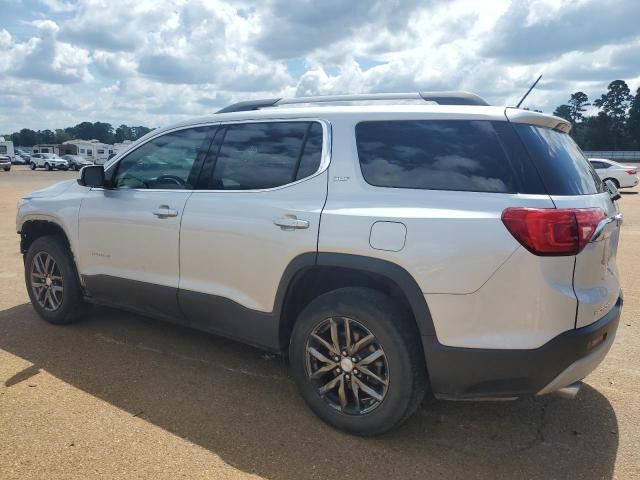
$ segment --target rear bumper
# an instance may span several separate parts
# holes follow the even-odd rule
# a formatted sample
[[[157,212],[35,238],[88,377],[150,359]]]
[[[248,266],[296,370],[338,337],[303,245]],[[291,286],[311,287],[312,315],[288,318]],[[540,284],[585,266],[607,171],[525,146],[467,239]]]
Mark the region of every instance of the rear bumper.
[[[432,390],[437,398],[460,399],[505,398],[548,393],[578,381],[594,370],[607,354],[615,337],[623,303],[621,294],[614,307],[602,318],[587,326],[562,333],[539,348],[526,350],[481,349],[450,347],[441,345],[434,336],[422,337]]]

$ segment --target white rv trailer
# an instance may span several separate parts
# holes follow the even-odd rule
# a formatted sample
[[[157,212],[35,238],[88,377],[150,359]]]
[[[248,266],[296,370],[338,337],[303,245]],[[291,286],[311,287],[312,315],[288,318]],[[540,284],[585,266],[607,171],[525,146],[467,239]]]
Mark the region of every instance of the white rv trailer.
[[[63,142],[63,146],[74,146],[76,149],[76,154],[98,165],[104,164],[108,160],[110,153],[114,153],[113,146],[99,142],[98,140],[71,140]]]
[[[5,138],[4,137],[0,137],[0,155],[8,155],[13,163],[15,156],[14,143],[10,140],[5,140]]]

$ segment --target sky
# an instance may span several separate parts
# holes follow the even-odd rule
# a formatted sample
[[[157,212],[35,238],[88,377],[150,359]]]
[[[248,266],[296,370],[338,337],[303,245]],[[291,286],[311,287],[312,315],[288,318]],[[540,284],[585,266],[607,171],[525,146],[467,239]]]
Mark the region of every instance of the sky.
[[[314,0],[223,1],[219,0],[0,0],[0,132],[8,133],[22,129],[64,128],[86,120],[155,127],[214,112],[226,104],[246,99],[374,92],[408,92],[440,90],[465,90],[475,92],[496,105],[514,105],[540,73],[544,77],[525,105],[550,113],[578,89],[596,99],[612,79],[625,79],[634,92],[640,85],[640,0]]]

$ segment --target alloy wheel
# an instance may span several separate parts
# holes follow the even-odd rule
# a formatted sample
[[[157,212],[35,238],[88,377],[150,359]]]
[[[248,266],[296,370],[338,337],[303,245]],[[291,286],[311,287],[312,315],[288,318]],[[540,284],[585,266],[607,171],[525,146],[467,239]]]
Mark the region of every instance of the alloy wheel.
[[[311,333],[307,340],[305,353],[306,361],[306,370],[308,378],[316,388],[318,393],[329,406],[345,414],[352,415],[362,415],[371,412],[383,402],[389,386],[389,369],[386,356],[376,337],[365,327],[354,319],[343,317],[331,317],[321,322]]]
[[[42,308],[48,311],[54,311],[58,309],[62,302],[64,290],[63,285],[63,277],[58,265],[54,258],[46,252],[40,252],[33,257],[30,272],[30,282],[31,288],[38,303]]]

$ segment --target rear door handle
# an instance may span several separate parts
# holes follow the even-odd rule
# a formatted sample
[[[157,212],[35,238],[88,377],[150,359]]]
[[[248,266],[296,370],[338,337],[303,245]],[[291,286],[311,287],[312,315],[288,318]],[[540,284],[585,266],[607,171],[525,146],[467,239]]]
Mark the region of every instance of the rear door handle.
[[[274,220],[274,224],[284,230],[306,229],[309,228],[309,221],[305,220],[298,219],[295,215],[288,214]]]
[[[155,209],[152,213],[159,218],[165,218],[174,217],[178,216],[178,211],[174,209],[172,209],[167,205],[162,205]]]

